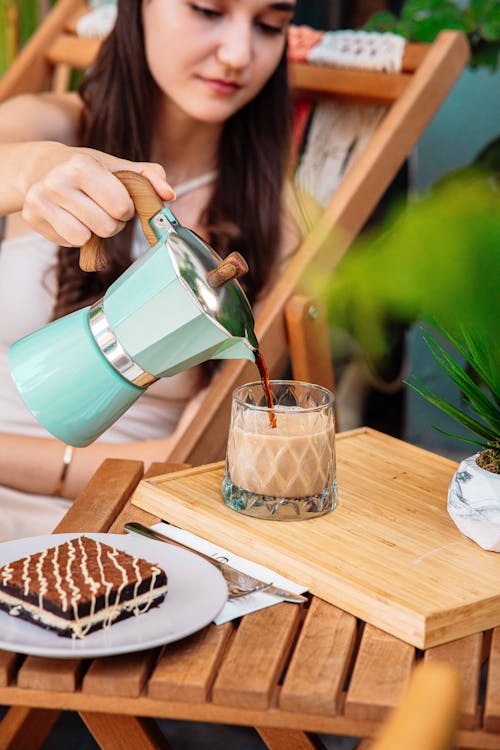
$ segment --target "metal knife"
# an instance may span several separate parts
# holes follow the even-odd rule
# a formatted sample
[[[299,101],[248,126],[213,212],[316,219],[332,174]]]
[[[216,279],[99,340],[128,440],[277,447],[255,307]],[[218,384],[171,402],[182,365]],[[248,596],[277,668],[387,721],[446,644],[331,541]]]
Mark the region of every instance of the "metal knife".
[[[236,569],[224,562],[199,551],[191,548],[143,524],[136,522],[128,522],[123,527],[128,531],[142,535],[148,538],[169,543],[175,545],[179,546],[201,557],[215,566],[224,574],[234,580],[244,581],[249,588],[253,588],[260,585],[263,586],[261,593],[271,594],[279,597],[285,601],[296,603],[302,603],[307,601],[307,597],[299,594],[295,594],[284,589],[266,583]]]

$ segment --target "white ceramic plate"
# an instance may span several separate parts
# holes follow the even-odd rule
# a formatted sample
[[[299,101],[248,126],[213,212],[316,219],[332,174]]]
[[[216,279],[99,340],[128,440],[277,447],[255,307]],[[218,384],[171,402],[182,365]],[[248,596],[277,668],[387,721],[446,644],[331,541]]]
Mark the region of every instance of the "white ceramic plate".
[[[85,658],[107,656],[153,648],[185,637],[199,630],[209,623],[219,614],[227,599],[227,587],[223,576],[216,568],[193,553],[168,544],[136,536],[86,532],[87,536],[158,564],[165,570],[168,578],[168,593],[162,604],[141,615],[114,624],[107,631],[99,630],[81,639],[66,638],[0,611],[0,648],[22,653],[48,657],[67,658]],[[80,535],[67,533],[53,535],[32,537],[0,544],[0,566],[25,556],[62,543]]]

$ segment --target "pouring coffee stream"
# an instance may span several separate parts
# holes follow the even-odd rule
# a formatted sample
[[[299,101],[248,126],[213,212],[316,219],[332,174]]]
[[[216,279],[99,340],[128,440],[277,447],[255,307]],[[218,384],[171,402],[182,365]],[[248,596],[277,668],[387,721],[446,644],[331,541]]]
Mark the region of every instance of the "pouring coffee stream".
[[[257,362],[265,385],[259,345],[255,336],[253,315],[248,301],[236,278],[248,270],[244,259],[235,252],[223,260],[195,233],[180,223],[146,178],[134,172],[118,172],[114,174],[124,184],[132,198],[143,230],[150,246],[107,290],[104,296],[92,305],[64,316],[15,342],[9,350],[9,367],[19,393],[38,421],[52,434],[65,443],[79,447],[89,445],[110,426],[158,379],[171,376],[210,359],[247,359]],[[105,267],[106,259],[102,240],[94,235],[80,252],[80,265],[85,271]],[[268,406],[272,407],[267,390]]]
[[[269,419],[270,427],[274,429],[277,427],[277,422],[272,393],[271,391],[269,374],[265,360],[262,354],[259,350],[255,350],[255,362],[257,366],[261,380],[262,386],[266,399],[267,408],[269,409]]]

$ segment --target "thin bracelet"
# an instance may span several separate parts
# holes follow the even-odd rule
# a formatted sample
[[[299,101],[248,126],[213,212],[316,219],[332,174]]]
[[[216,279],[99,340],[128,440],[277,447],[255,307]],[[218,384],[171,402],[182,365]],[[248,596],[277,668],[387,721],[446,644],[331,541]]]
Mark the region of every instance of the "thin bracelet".
[[[53,496],[61,497],[63,492],[65,482],[71,462],[73,457],[74,451],[74,447],[70,445],[65,445],[63,457],[63,461],[60,475],[55,487],[52,493]]]

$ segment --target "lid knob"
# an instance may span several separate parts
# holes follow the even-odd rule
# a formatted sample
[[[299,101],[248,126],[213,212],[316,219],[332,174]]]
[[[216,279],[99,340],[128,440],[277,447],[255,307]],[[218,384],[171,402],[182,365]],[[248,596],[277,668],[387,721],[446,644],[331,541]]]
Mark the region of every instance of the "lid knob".
[[[222,286],[228,281],[239,277],[247,273],[249,269],[248,265],[244,258],[237,252],[232,252],[223,260],[217,268],[213,269],[206,274],[207,283],[213,288],[217,288]]]

